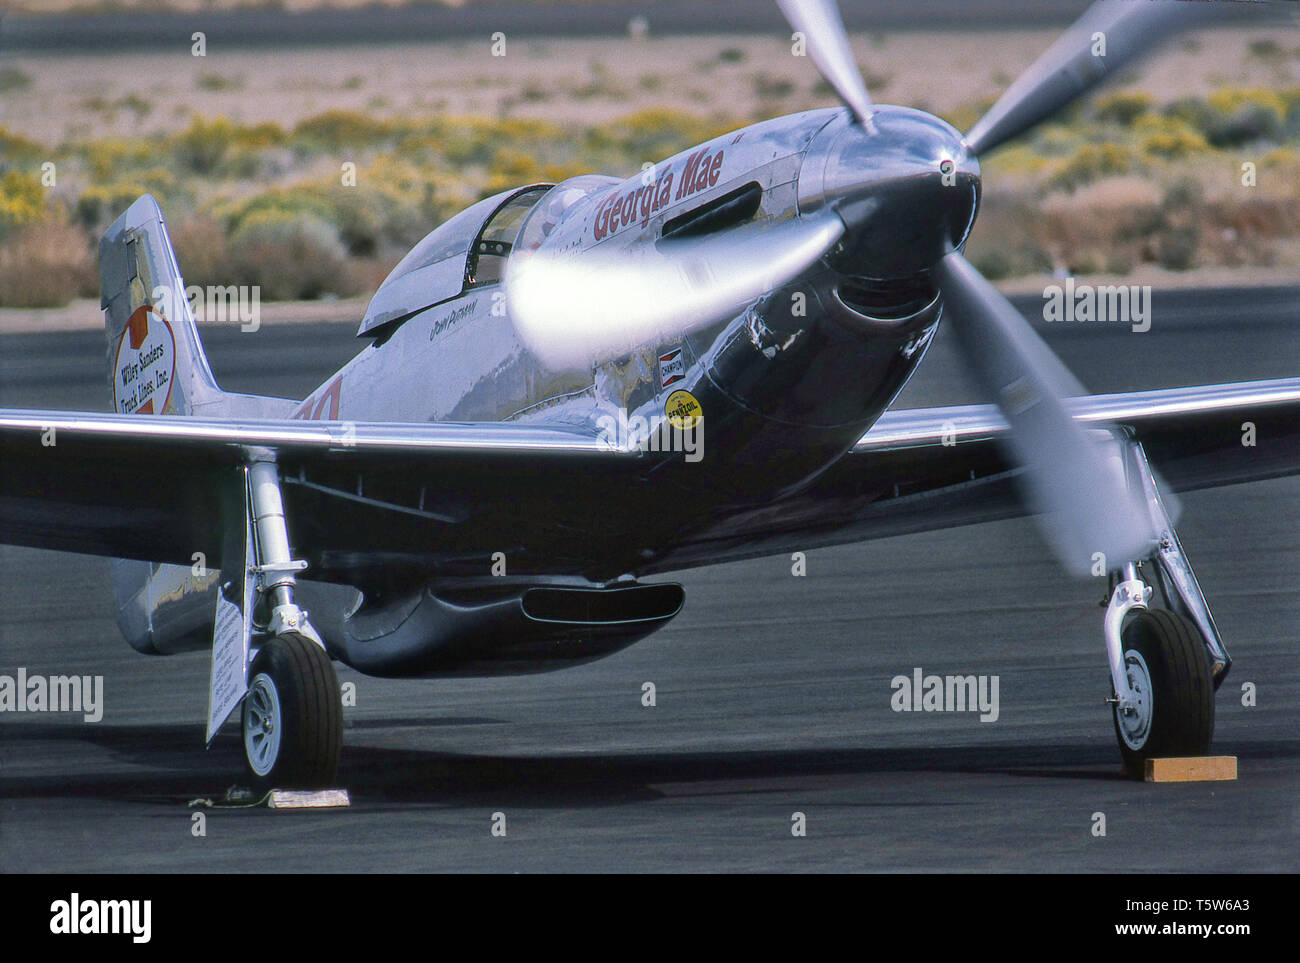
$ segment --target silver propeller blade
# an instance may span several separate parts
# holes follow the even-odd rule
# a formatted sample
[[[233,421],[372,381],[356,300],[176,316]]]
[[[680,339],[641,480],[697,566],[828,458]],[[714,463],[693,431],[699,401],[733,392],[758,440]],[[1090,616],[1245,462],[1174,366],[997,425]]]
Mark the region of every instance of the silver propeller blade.
[[[519,337],[532,352],[554,371],[581,368],[626,355],[642,346],[659,344],[739,314],[753,301],[807,269],[836,243],[846,228],[837,213],[828,209],[777,223],[756,223],[717,235],[622,248],[607,245],[580,253],[548,253],[544,249],[530,257],[513,256],[504,275],[507,303]]]
[[[1256,15],[1271,4],[1228,2],[1192,2],[1188,0],[1098,0],[1039,57],[1008,89],[965,138],[972,152],[981,156],[1040,122],[1117,72],[1135,56],[1180,31],[1239,16]]]
[[[1040,514],[1045,536],[1065,568],[1076,575],[1090,574],[1094,553],[1103,552],[1109,568],[1150,555],[1156,539],[1149,512],[1140,494],[1125,483],[1120,462],[1073,420],[1062,399],[1085,393],[1068,370],[1008,301],[960,254],[952,253],[939,262],[934,272],[960,343],[970,367],[995,400],[1011,427],[1009,446],[1016,461],[1025,467],[1024,491],[1031,508]]]
[[[794,30],[803,34],[809,53],[823,76],[853,113],[857,121],[863,125],[869,122],[871,100],[849,45],[846,31],[835,0],[778,0],[778,4]]]

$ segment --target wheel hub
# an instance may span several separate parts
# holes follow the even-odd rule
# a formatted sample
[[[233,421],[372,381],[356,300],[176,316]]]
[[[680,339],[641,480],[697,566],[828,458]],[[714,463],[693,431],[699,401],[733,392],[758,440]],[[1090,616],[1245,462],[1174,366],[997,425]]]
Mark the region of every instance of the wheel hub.
[[[1125,672],[1132,695],[1131,704],[1121,709],[1116,707],[1116,716],[1121,737],[1130,749],[1139,750],[1144,746],[1150,734],[1153,711],[1153,703],[1149,669],[1142,655],[1131,649],[1125,652]]]
[[[279,694],[271,678],[263,673],[255,677],[246,696],[243,728],[246,756],[253,771],[260,776],[268,774],[275,765],[279,755],[280,743],[280,728],[278,724],[281,712]]]

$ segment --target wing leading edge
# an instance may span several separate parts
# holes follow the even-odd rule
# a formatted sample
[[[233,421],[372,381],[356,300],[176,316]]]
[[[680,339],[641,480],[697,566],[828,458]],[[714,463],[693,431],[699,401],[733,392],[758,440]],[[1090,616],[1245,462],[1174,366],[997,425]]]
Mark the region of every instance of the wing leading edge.
[[[480,493],[489,501],[538,485],[538,479],[567,477],[569,486],[622,477],[618,466],[637,463],[637,453],[614,450],[589,433],[574,429],[489,423],[392,424],[208,419],[50,411],[0,410],[0,543],[188,565],[200,551],[210,565],[220,565],[222,488],[245,463],[248,448],[273,449],[281,468],[296,547],[318,562],[331,553],[384,555],[385,547],[400,556],[403,539],[419,542],[457,522],[474,520],[473,494]],[[522,522],[498,510],[498,522]]]
[[[841,460],[806,489],[782,501],[733,515],[696,534],[655,570],[679,568],[977,523],[1026,514],[1016,483],[1017,470],[1003,455],[1002,440],[1010,428],[993,404],[887,411]],[[1110,424],[1129,429],[1141,443],[1166,487],[1179,492],[1300,473],[1300,382],[1299,378],[1080,397],[1067,403],[1073,415],[1084,424]]]
[[[635,531],[636,519],[618,517],[641,473],[638,453],[615,450],[578,428],[500,423],[428,424],[250,421],[0,409],[0,543],[189,565],[198,551],[212,564],[220,565],[222,488],[244,462],[248,447],[273,448],[280,463],[295,550],[311,561],[314,576],[350,582],[385,578],[384,570],[546,545],[536,567],[581,571],[589,555]],[[888,411],[848,454],[802,491],[776,502],[718,517],[704,527],[687,532],[644,569],[645,574],[1022,515],[1014,469],[1002,455],[1001,438],[1010,429],[992,405]],[[1135,434],[1168,487],[1180,491],[1300,473],[1300,378],[1084,397],[1069,403],[1080,422],[1123,425]]]

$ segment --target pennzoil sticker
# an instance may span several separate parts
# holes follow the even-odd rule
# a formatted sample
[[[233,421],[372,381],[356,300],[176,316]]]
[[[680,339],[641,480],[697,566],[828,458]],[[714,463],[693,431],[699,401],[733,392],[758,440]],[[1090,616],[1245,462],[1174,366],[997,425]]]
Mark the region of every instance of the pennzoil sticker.
[[[161,414],[165,412],[170,395],[175,366],[175,346],[173,333],[166,319],[149,305],[142,305],[133,312],[121,335],[118,347],[113,376],[114,405],[117,412],[129,414]]]
[[[658,357],[661,386],[661,390],[675,383],[684,379],[685,366],[681,348],[679,347]]]
[[[679,389],[670,394],[665,404],[665,415],[670,424],[677,428],[686,429],[695,427],[702,418],[702,407],[695,397],[687,390]]]

